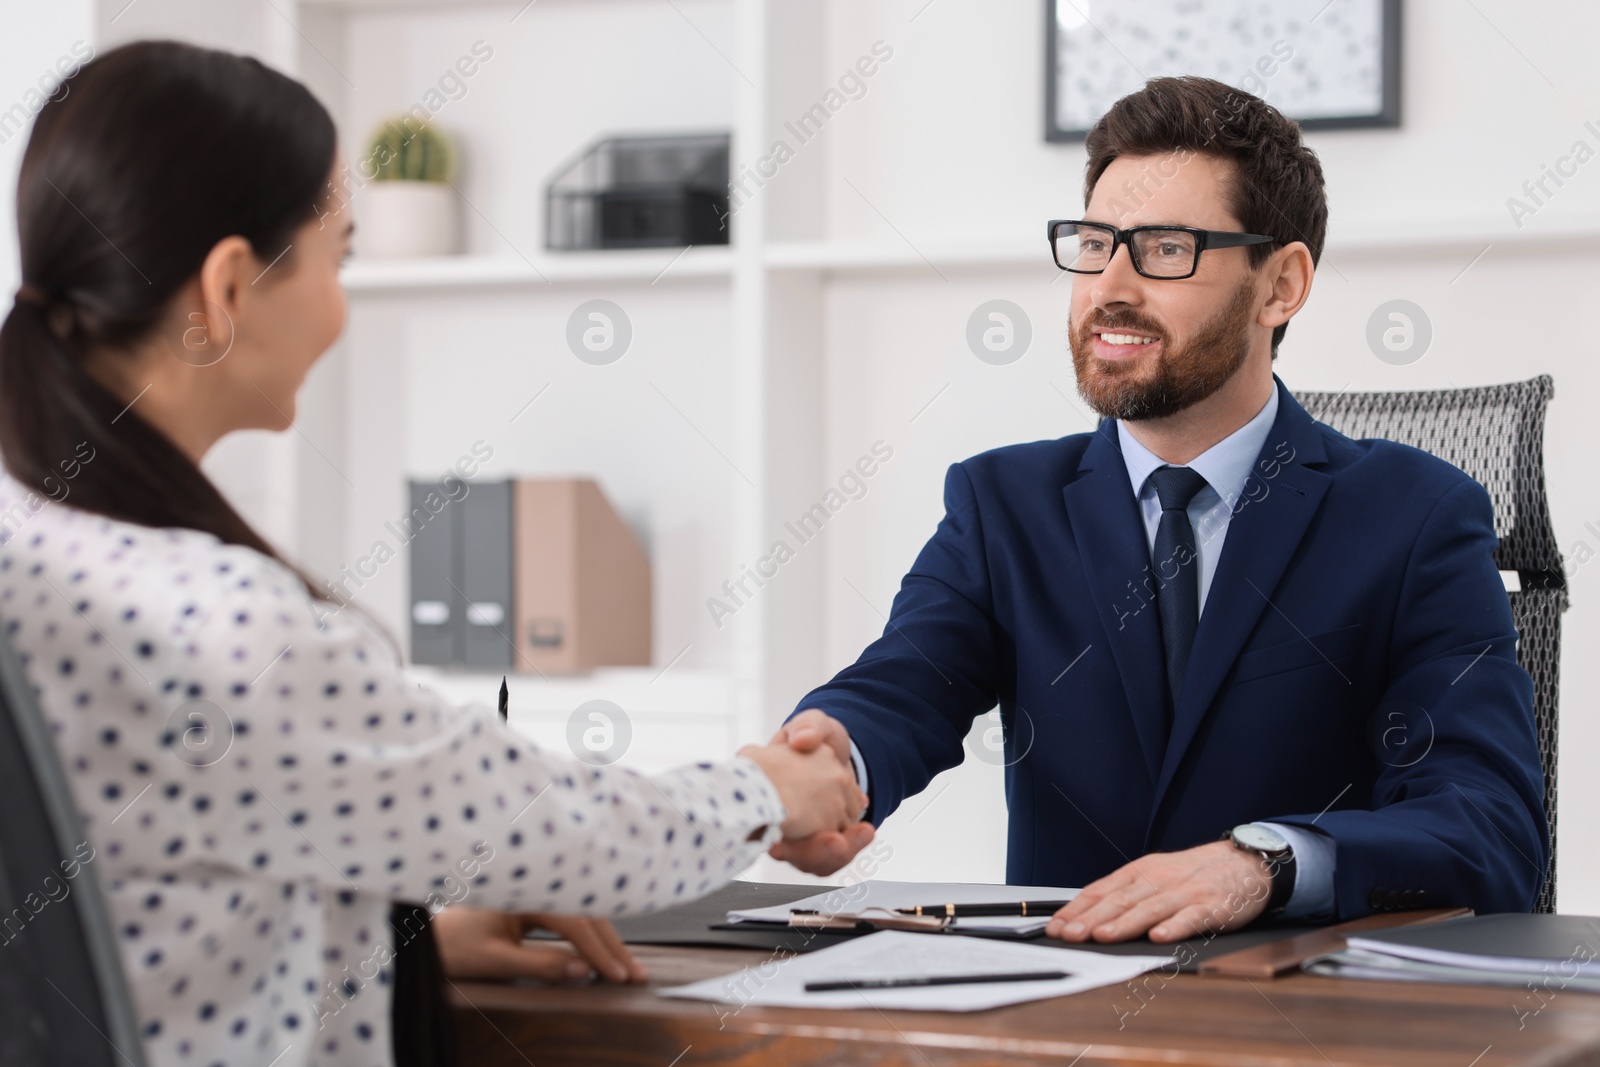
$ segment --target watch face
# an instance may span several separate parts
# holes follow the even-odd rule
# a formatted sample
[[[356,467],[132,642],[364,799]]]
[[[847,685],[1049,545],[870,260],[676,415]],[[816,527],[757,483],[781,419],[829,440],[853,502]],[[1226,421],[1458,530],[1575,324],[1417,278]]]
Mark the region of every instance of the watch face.
[[[1234,828],[1232,835],[1235,842],[1246,847],[1270,853],[1280,852],[1288,848],[1288,842],[1279,834],[1271,829],[1250,824],[1245,824]]]

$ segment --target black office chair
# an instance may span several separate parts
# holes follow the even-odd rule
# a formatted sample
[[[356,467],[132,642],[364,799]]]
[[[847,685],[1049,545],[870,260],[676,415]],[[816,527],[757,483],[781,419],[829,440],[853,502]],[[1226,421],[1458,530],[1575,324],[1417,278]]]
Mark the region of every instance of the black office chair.
[[[0,632],[0,1063],[68,1067],[143,1067],[145,1061],[128,989],[97,877],[97,860],[80,861],[89,854],[82,825],[32,688],[8,639]]]
[[[1543,375],[1526,381],[1493,386],[1429,391],[1373,393],[1302,393],[1295,396],[1312,416],[1352,438],[1384,438],[1418,447],[1461,468],[1486,487],[1494,504],[1498,568],[1517,573],[1521,589],[1507,594],[1518,633],[1517,658],[1533,679],[1536,723],[1545,784],[1544,806],[1551,842],[1550,864],[1535,912],[1555,911],[1558,685],[1561,615],[1568,607],[1567,584],[1548,509],[1543,462],[1543,431],[1546,406],[1553,395],[1553,378]]]

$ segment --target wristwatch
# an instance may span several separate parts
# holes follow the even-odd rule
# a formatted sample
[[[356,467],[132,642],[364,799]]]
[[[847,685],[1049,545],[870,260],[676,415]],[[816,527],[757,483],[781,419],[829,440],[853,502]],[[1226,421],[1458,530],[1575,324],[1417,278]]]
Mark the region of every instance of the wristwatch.
[[[1266,863],[1271,874],[1272,886],[1264,916],[1271,917],[1281,914],[1293,893],[1297,870],[1293,851],[1289,843],[1283,836],[1272,829],[1254,824],[1242,824],[1222,835],[1223,839],[1230,840],[1236,847],[1256,853]]]

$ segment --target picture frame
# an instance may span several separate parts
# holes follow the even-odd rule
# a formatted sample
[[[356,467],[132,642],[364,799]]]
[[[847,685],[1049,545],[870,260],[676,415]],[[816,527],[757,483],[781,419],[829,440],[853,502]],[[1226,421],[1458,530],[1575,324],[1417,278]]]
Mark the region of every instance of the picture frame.
[[[1045,139],[1050,142],[1078,142],[1115,100],[1141,87],[1147,79],[1161,75],[1194,74],[1214,77],[1264,98],[1308,130],[1399,127],[1401,119],[1401,0],[1045,0]]]

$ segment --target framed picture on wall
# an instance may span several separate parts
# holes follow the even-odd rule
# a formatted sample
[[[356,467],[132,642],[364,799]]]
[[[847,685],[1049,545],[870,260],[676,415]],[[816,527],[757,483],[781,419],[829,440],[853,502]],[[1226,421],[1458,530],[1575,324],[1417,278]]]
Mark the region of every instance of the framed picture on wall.
[[[1079,141],[1118,98],[1138,89],[1148,78],[1189,73],[1214,78],[1260,96],[1308,129],[1399,126],[1400,113],[1400,0],[1046,0],[1045,136],[1048,141]]]

